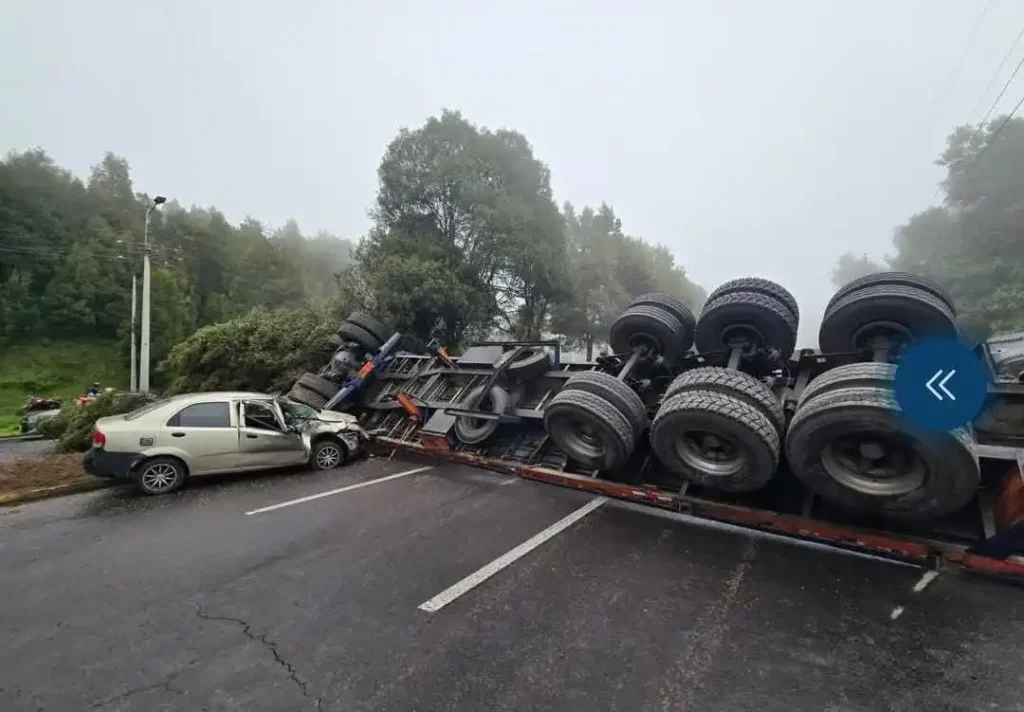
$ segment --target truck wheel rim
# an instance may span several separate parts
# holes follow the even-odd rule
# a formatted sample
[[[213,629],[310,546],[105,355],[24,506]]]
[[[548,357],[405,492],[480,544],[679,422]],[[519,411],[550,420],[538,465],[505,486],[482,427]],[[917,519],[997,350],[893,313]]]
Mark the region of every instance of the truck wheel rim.
[[[918,489],[924,482],[927,470],[924,463],[916,451],[909,443],[895,441],[890,435],[863,433],[837,439],[826,446],[822,453],[822,465],[831,478],[850,489],[866,495],[891,497],[903,495]]]
[[[563,449],[593,460],[600,460],[605,456],[606,446],[598,431],[589,423],[582,419],[573,418],[564,422],[564,424],[560,429]]]
[[[177,477],[177,472],[173,466],[165,463],[153,464],[145,470],[142,476],[142,481],[144,486],[151,491],[158,492],[164,491],[172,487]]]
[[[316,461],[318,466],[324,469],[331,469],[339,464],[341,457],[340,450],[335,446],[329,445],[322,448],[318,451]]]
[[[691,430],[680,434],[675,443],[675,452],[680,459],[691,467],[705,474],[720,477],[730,476],[741,470],[746,463],[745,453],[731,439],[710,431]]]

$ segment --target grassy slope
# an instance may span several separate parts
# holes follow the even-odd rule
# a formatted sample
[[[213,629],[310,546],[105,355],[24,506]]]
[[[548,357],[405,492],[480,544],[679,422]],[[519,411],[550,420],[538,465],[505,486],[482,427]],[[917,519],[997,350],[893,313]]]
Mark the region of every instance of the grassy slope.
[[[17,434],[20,417],[17,412],[29,394],[60,397],[65,404],[71,402],[93,382],[99,381],[102,387],[128,388],[128,370],[119,355],[118,343],[110,341],[55,341],[50,341],[0,346],[0,436]]]

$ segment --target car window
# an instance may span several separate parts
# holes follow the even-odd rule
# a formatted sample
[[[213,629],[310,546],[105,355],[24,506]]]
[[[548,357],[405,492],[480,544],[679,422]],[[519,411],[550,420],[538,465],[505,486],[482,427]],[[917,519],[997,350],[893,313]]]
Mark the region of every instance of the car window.
[[[231,427],[229,404],[225,402],[210,402],[206,403],[196,403],[185,408],[170,419],[166,425],[173,427],[222,428]]]
[[[243,403],[244,411],[244,423],[245,427],[258,429],[278,431],[281,429],[274,410],[270,404],[266,402],[252,401],[246,401]]]
[[[160,399],[155,401],[145,404],[129,412],[123,416],[123,420],[130,421],[136,419],[168,403],[171,399]]]

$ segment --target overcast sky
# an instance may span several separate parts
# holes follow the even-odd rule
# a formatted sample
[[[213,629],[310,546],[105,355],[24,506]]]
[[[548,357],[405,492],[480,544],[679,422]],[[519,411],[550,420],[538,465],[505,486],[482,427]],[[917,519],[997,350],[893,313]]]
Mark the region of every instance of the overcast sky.
[[[418,125],[447,106],[479,124],[521,130],[551,169],[556,198],[580,205],[608,201],[622,218],[627,232],[668,245],[692,278],[709,289],[731,277],[757,275],[777,280],[794,292],[805,314],[800,343],[814,346],[836,256],[848,249],[882,258],[890,249],[893,228],[932,200],[941,172],[933,163],[951,127],[982,114],[1024,51],[1020,46],[978,114],[968,116],[1024,23],[1024,1],[991,0],[976,38],[963,53],[987,0],[723,0],[687,1],[525,0],[496,4],[471,0],[279,0],[0,0],[0,150],[44,147],[57,161],[84,176],[107,149],[129,158],[137,190],[222,209],[233,221],[250,214],[274,226],[293,216],[308,235],[322,228],[350,238],[365,232],[376,186],[375,171],[385,146],[400,127]],[[1024,85],[1024,75],[1000,105],[1012,107]]]

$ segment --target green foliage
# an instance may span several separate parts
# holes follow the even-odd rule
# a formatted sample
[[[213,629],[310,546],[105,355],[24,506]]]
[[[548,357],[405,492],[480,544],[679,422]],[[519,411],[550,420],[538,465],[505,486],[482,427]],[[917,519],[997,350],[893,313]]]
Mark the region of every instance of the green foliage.
[[[227,390],[273,391],[286,389],[303,371],[317,371],[333,351],[328,339],[349,311],[337,303],[327,307],[312,309],[265,311],[259,308],[224,322],[202,328],[174,347],[159,368],[167,380],[169,393]]]
[[[468,334],[489,332],[493,327],[518,336],[538,335],[547,318],[551,301],[561,293],[564,283],[566,237],[552,196],[549,169],[534,157],[529,142],[515,131],[493,131],[473,125],[456,112],[446,111],[414,131],[403,129],[388,147],[378,172],[380,185],[374,217],[375,226],[356,254],[359,275],[349,275],[358,296],[402,331],[423,342],[435,337],[454,345]]]
[[[866,254],[858,256],[850,252],[845,252],[840,256],[832,273],[832,284],[838,288],[858,278],[874,273],[881,272],[887,270],[884,266],[868,258]]]
[[[1024,163],[1024,119],[1014,118],[996,136],[996,129],[1004,123],[1004,116],[983,127],[960,126],[949,136],[947,148],[938,163],[946,168],[944,204],[913,215],[908,222],[897,229],[894,241],[896,253],[890,260],[892,267],[933,277],[947,288],[955,299],[961,319],[968,331],[981,338],[995,332],[1024,330],[1024,173],[1019,169]]]
[[[56,452],[84,452],[90,448],[93,427],[99,418],[126,413],[139,407],[150,401],[152,397],[145,394],[114,391],[104,393],[93,401],[86,404],[80,405],[74,403],[66,404],[59,415],[41,422],[37,428],[46,437],[57,441]]]
[[[651,292],[664,292],[677,297],[696,311],[707,297],[703,289],[689,280],[666,248],[623,233],[621,222],[610,206],[603,204],[596,210],[586,207],[578,213],[568,202],[563,209],[569,240],[567,294],[554,307],[549,329],[567,338],[571,345],[587,349],[587,359],[592,357],[594,343],[605,340],[612,322],[634,297]]]
[[[135,194],[127,160],[108,153],[93,169],[86,185],[56,164],[40,149],[8,155],[0,164],[0,345],[42,337],[120,339],[125,356],[128,351],[132,273],[140,276],[146,210],[151,198]],[[351,243],[323,232],[307,240],[294,221],[271,233],[253,219],[232,227],[216,209],[185,209],[173,202],[151,212],[149,232],[153,266],[152,299],[152,356],[155,363],[193,329],[247,312],[254,307],[298,308],[323,301],[338,294],[337,276],[351,263]]]
[[[118,343],[111,340],[81,339],[40,341],[29,344],[14,344],[3,347],[0,359],[0,418],[9,417],[20,423],[21,410],[28,395],[51,396],[59,398],[65,406],[71,403],[94,382],[100,382],[102,387],[127,388],[129,378],[127,361],[120,357]]]

